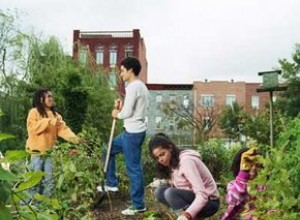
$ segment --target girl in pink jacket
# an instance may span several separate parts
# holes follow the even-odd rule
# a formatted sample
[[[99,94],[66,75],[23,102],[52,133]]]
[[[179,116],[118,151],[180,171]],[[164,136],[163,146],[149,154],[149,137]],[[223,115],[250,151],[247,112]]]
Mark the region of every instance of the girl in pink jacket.
[[[178,216],[177,220],[191,220],[197,217],[207,217],[211,216],[217,212],[220,204],[219,199],[219,195],[216,184],[210,172],[204,163],[201,161],[199,153],[193,150],[184,150],[177,148],[173,142],[164,133],[159,133],[154,136],[149,143],[149,152],[152,158],[154,158],[157,162],[157,169],[159,178],[165,178],[169,179],[168,184],[158,186],[155,191],[154,194],[158,201],[173,209]]]
[[[233,161],[232,165],[232,169],[235,179],[228,184],[227,189],[227,193],[226,198],[227,208],[226,212],[222,216],[221,220],[233,220],[237,219],[246,220],[253,220],[254,218],[253,213],[255,209],[254,199],[248,192],[248,187],[249,182],[257,176],[257,174],[261,167],[260,160],[261,156],[256,148],[243,148],[237,152]],[[264,186],[258,186],[256,190],[260,191],[264,190]]]

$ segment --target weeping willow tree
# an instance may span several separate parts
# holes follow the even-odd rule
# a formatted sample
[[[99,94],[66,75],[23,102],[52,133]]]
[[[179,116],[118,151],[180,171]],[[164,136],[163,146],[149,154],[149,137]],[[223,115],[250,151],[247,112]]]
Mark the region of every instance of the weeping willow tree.
[[[17,16],[10,11],[6,12],[0,10],[0,74],[0,82],[1,86],[0,95],[0,105],[4,114],[0,122],[0,130],[6,132],[16,135],[13,143],[3,143],[8,149],[23,148],[27,137],[26,124],[26,120],[27,114],[32,104],[32,96],[35,90],[42,87],[48,88],[54,93],[57,110],[65,117],[73,128],[79,132],[84,124],[87,129],[92,128],[97,129],[100,136],[104,137],[108,137],[111,123],[111,118],[110,113],[113,106],[113,100],[116,95],[116,91],[110,89],[108,79],[102,71],[94,67],[82,65],[73,61],[73,60],[64,50],[57,38],[53,36],[45,38],[38,37],[34,34],[30,34],[24,33],[18,29]],[[78,78],[79,84],[74,86],[74,80],[71,80],[74,75]],[[78,94],[81,94],[81,100],[78,100]]]

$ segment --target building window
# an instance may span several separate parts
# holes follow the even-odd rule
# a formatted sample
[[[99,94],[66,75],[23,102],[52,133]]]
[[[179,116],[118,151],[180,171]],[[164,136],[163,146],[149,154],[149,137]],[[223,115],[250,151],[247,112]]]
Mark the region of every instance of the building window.
[[[234,102],[235,104],[236,100],[236,95],[232,94],[228,95],[226,95],[226,105],[228,106],[232,106]]]
[[[156,95],[156,105],[157,109],[160,109],[161,108],[162,100],[162,95]]]
[[[188,108],[189,106],[189,99],[188,95],[184,95],[183,98],[183,106],[184,108]]]
[[[259,109],[259,96],[252,96],[251,99],[251,107],[255,109]]]
[[[104,61],[104,47],[102,46],[98,46],[96,49],[96,64],[103,65]]]
[[[124,49],[125,53],[125,57],[132,57],[133,55],[133,45],[129,43],[125,45]]]
[[[116,88],[117,82],[117,77],[115,73],[109,73],[109,81],[110,89],[113,90]]]
[[[202,125],[205,130],[208,130],[211,126],[211,121],[209,117],[203,117],[202,121],[203,125]]]
[[[214,96],[215,95],[209,94],[204,94],[206,95],[201,95],[201,105],[204,106],[214,106],[214,101],[215,103]]]
[[[117,51],[110,51],[110,67],[112,68],[116,67],[117,61]]]
[[[170,131],[174,131],[175,129],[175,117],[172,117],[169,122],[169,129]]]
[[[111,69],[112,68],[116,67],[117,61],[117,49],[118,49],[116,44],[112,44],[114,45],[110,46],[109,53],[110,51],[109,59]]]
[[[155,120],[155,128],[157,129],[161,129],[162,118],[160,117],[156,117]]]
[[[86,64],[87,62],[87,56],[88,52],[87,48],[83,47],[81,49],[80,47],[79,56],[79,62],[83,64]]]
[[[176,95],[172,94],[169,96],[170,103],[171,102],[176,102]]]

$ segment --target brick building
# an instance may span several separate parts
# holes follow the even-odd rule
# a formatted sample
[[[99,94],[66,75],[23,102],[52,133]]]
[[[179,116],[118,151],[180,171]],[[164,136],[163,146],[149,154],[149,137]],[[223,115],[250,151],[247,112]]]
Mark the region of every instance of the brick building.
[[[124,58],[129,56],[133,56],[139,59],[142,66],[142,70],[139,77],[144,83],[147,83],[147,72],[148,66],[146,56],[146,49],[143,37],[141,37],[139,29],[134,29],[131,31],[87,31],[73,30],[73,59],[82,63],[87,64],[91,67],[98,67],[94,69],[101,69],[108,74],[111,85],[115,88],[117,81],[118,63]]]
[[[247,113],[255,115],[259,112],[264,111],[266,105],[269,101],[269,97],[267,93],[257,93],[256,90],[260,85],[260,83],[233,82],[233,80],[229,82],[225,81],[196,81],[192,84],[147,84],[150,94],[150,104],[148,110],[147,122],[148,124],[148,135],[152,135],[158,132],[164,132],[177,139],[176,143],[185,144],[192,144],[194,132],[190,129],[180,129],[174,117],[169,117],[165,115],[162,109],[162,104],[174,101],[178,104],[186,107],[190,111],[193,116],[199,120],[203,120],[203,125],[210,120],[215,123],[212,130],[209,134],[210,137],[224,137],[224,135],[218,126],[218,120],[221,113],[226,107],[231,105],[235,102],[242,106]]]
[[[194,94],[194,113],[199,112],[203,115],[207,114],[207,120],[209,120],[209,115],[213,115],[216,120],[220,114],[226,107],[231,105],[235,102],[242,106],[247,113],[254,115],[265,110],[266,105],[269,101],[269,95],[266,93],[257,93],[256,89],[260,87],[260,83],[234,82],[233,80],[229,82],[225,81],[216,81],[194,82],[194,88],[193,86]],[[210,136],[215,137],[222,137],[223,135],[221,130],[216,125],[212,131]],[[213,112],[207,112],[207,109],[212,109]]]
[[[269,103],[270,100],[269,95],[267,92],[261,93],[257,93],[256,89],[260,87],[262,85],[259,83],[246,83],[245,102],[244,108],[246,112],[252,115],[256,115],[258,111],[259,112],[262,112],[265,108],[266,104]],[[275,98],[273,99],[276,99],[276,96],[274,96]]]
[[[166,117],[162,111],[161,107],[161,103],[174,101],[188,106],[189,111],[193,113],[195,118],[200,112],[202,120],[208,120],[212,117],[218,117],[225,107],[235,102],[242,106],[247,113],[254,115],[263,110],[267,102],[269,102],[269,97],[268,93],[257,93],[256,90],[260,85],[259,83],[235,82],[233,80],[229,82],[225,81],[196,81],[192,84],[147,84],[148,65],[146,57],[146,49],[144,41],[138,29],[134,29],[131,31],[86,31],[74,30],[73,35],[73,58],[77,61],[102,70],[107,73],[112,87],[116,88],[117,84],[118,72],[117,66],[121,59],[125,57],[132,56],[137,57],[141,62],[142,66],[142,70],[139,77],[147,86],[150,92],[150,101],[149,112],[147,117],[148,125],[148,136],[158,132],[164,132],[170,135],[175,134],[184,137],[189,141],[191,140],[190,135],[192,132],[187,130],[179,129],[174,119]],[[210,136],[215,137],[223,137],[222,131],[217,127],[212,131]],[[208,113],[208,109],[214,109]]]
[[[147,122],[148,126],[147,135],[152,135],[159,132],[163,132],[167,134],[173,138],[175,142],[181,145],[190,144],[193,137],[193,130],[190,128],[180,128],[178,123],[176,121],[176,115],[168,117],[163,112],[163,105],[167,103],[175,102],[191,114],[193,114],[193,110],[192,106],[193,100],[193,95],[192,91],[193,85],[191,84],[146,84],[149,90],[150,96],[148,111]]]

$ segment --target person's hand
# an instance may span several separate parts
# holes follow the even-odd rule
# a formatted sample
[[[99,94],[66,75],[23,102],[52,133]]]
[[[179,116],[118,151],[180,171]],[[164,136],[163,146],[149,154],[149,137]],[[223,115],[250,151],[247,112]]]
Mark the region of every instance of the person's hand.
[[[123,103],[121,99],[116,99],[114,103],[114,109],[121,110],[123,106]]]
[[[257,154],[257,148],[250,148],[250,149],[246,151],[242,154],[241,159],[240,170],[247,171],[249,171],[254,164],[258,161],[261,156]]]
[[[60,119],[58,118],[54,118],[50,120],[49,123],[50,124],[54,126],[58,126],[57,127],[61,125],[62,123]]]
[[[190,215],[191,214],[185,211],[184,211],[182,212],[181,212],[177,219],[178,220],[192,220],[192,216]]]
[[[117,119],[118,117],[119,110],[115,109],[114,109],[111,114],[113,118]]]
[[[188,220],[188,218],[182,215],[178,216],[177,220]]]
[[[154,181],[150,183],[149,186],[153,188],[156,188],[163,185],[167,185],[167,180],[163,179],[158,179],[154,178],[153,180]]]

